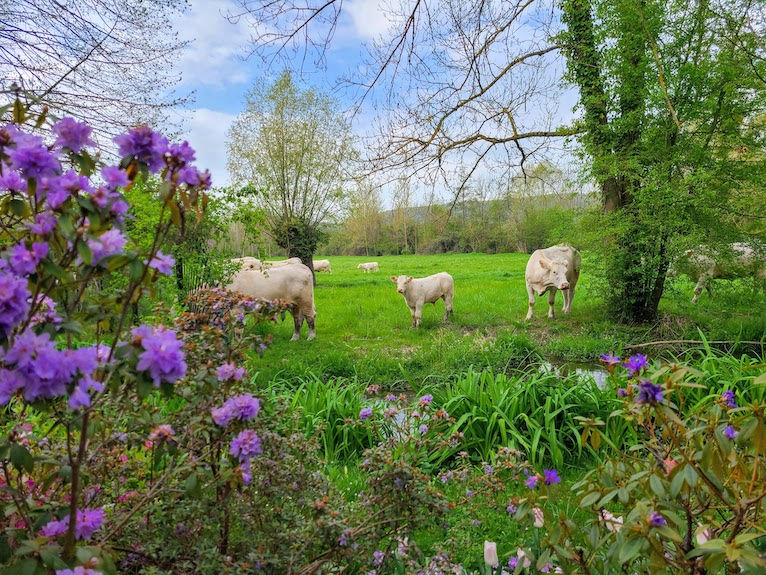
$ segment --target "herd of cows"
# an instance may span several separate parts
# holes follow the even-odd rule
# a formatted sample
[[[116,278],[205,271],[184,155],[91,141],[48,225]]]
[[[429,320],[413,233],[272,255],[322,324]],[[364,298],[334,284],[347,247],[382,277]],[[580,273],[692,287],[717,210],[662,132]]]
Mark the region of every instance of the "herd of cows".
[[[310,269],[297,258],[268,262],[247,256],[230,260],[240,266],[227,288],[255,298],[280,299],[287,302],[294,321],[293,341],[299,339],[303,322],[308,323],[308,340],[315,338],[314,278]],[[697,281],[692,302],[696,303],[703,290],[710,292],[710,282],[716,278],[732,279],[750,276],[766,280],[766,260],[750,244],[734,243],[716,250],[703,246],[684,252],[672,265],[667,275],[684,274]],[[548,295],[548,318],[555,318],[554,307],[556,292],[561,290],[564,296],[563,313],[570,313],[581,266],[581,256],[575,248],[567,245],[558,245],[534,251],[526,264],[525,277],[529,308],[525,319],[532,319],[536,296]],[[411,314],[413,328],[419,328],[423,306],[441,299],[445,302],[445,320],[452,316],[452,305],[454,293],[454,281],[449,273],[442,272],[423,278],[415,278],[404,275],[390,277],[391,281],[396,284],[398,293],[402,294]],[[332,273],[329,259],[312,261],[315,272]],[[357,268],[366,273],[379,271],[378,262],[359,263]]]

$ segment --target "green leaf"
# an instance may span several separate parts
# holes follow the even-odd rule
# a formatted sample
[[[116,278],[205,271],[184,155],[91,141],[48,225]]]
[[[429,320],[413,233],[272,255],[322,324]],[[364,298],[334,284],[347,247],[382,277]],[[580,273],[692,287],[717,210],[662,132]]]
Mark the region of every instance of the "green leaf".
[[[77,250],[78,254],[83,262],[87,265],[91,265],[92,259],[92,252],[88,244],[84,241],[77,241]]]
[[[627,541],[620,549],[618,556],[619,563],[623,564],[632,559],[639,553],[644,542],[644,540],[640,538],[635,538]]]
[[[131,281],[139,281],[144,273],[144,264],[139,260],[132,260],[129,266],[129,277]]]
[[[201,485],[198,478],[196,474],[192,474],[185,480],[185,486],[186,494],[195,499],[199,498],[202,494]]]
[[[659,477],[655,475],[651,475],[649,481],[651,489],[658,498],[663,499],[665,498],[665,489],[663,484]]]
[[[11,444],[10,453],[10,459],[12,464],[20,471],[25,471],[30,474],[34,469],[34,459],[28,450],[23,446],[19,444]]]
[[[9,205],[10,210],[15,216],[20,217],[25,217],[30,216],[31,212],[26,202],[18,198],[14,198],[10,200]]]

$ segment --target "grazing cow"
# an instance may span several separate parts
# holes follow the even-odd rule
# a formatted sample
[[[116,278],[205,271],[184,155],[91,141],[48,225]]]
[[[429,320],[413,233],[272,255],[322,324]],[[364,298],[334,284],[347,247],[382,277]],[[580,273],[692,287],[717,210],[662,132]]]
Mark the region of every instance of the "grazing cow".
[[[734,243],[716,250],[712,249],[708,246],[699,246],[694,249],[686,250],[676,262],[673,267],[667,274],[671,277],[679,273],[687,276],[696,281],[692,303],[696,303],[704,288],[712,298],[711,285],[711,280],[718,278],[723,279],[734,279],[744,277],[756,277],[766,279],[766,262],[762,256],[756,252],[750,244],[744,243]]]
[[[361,269],[366,273],[373,271],[377,272],[379,271],[378,262],[370,262],[366,263],[360,263],[357,267],[357,269]]]
[[[443,299],[445,304],[445,311],[444,320],[453,315],[452,305],[454,292],[454,285],[452,276],[444,271],[424,278],[415,279],[410,276],[402,275],[398,277],[391,276],[391,281],[397,284],[397,291],[403,295],[412,315],[414,329],[419,327],[424,304],[429,303],[434,304],[438,299]]]
[[[300,340],[300,332],[304,319],[308,325],[309,331],[307,340],[312,340],[315,336],[315,321],[316,313],[314,302],[313,276],[309,268],[301,264],[293,264],[262,271],[258,270],[242,270],[235,275],[226,289],[240,292],[251,297],[272,300],[280,299],[288,302],[290,311],[293,316],[295,329],[292,337],[292,341]]]
[[[581,257],[578,251],[570,246],[564,245],[558,245],[533,252],[527,264],[525,275],[529,309],[525,320],[530,320],[533,315],[533,310],[535,303],[535,292],[540,296],[547,292],[549,307],[548,318],[555,318],[554,309],[555,297],[557,290],[562,290],[564,297],[563,313],[571,312],[571,306],[580,272],[581,264]]]
[[[260,259],[253,257],[249,256],[245,256],[240,258],[232,258],[230,262],[240,263],[243,270],[261,269],[262,263]]]
[[[320,260],[313,260],[313,266],[315,272],[325,272],[331,274],[331,266],[329,260],[325,259]]]

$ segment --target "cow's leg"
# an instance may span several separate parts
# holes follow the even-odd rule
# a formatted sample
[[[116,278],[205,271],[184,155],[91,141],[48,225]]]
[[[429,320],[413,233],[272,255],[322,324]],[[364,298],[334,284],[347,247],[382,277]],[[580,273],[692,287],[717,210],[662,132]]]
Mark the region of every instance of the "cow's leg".
[[[294,322],[294,333],[290,341],[296,341],[300,339],[300,332],[304,319],[304,315],[301,309],[297,306],[295,306],[292,311]]]
[[[311,315],[306,315],[306,322],[308,326],[309,330],[307,340],[313,340],[316,334],[315,331],[315,324],[316,314]]]
[[[528,312],[525,319],[527,320],[531,320],[533,316],[533,310],[535,303],[535,294],[533,288],[527,282],[526,286],[528,294]]]
[[[416,307],[414,306],[408,306],[410,310],[412,322],[411,328],[413,329],[417,328],[416,311]]]
[[[452,294],[445,294],[443,298],[445,305],[445,314],[443,320],[444,321],[453,316],[453,309],[452,302],[453,298]]]
[[[418,329],[420,325],[422,314],[423,302],[417,302],[413,310],[413,328]]]
[[[697,283],[694,289],[694,295],[691,302],[696,304],[704,288],[708,290],[709,295],[711,295],[709,283],[709,278],[706,274],[702,274],[699,278]]]
[[[564,291],[564,305],[563,312],[566,314],[570,313],[575,290],[575,284],[570,284],[570,288]]]
[[[548,317],[551,319],[555,319],[554,307],[557,290],[556,288],[551,288],[548,293],[548,302],[549,306]]]

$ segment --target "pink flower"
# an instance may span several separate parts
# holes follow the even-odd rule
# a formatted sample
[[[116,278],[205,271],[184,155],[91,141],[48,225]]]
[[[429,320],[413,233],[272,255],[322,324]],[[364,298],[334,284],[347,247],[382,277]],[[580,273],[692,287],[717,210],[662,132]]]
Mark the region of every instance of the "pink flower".
[[[664,467],[666,474],[670,474],[673,468],[677,465],[678,465],[678,462],[671,458],[666,458],[663,463],[664,463]]]
[[[544,523],[544,514],[542,509],[538,507],[533,508],[534,519],[533,526],[537,528],[543,527]]]
[[[499,560],[497,552],[497,546],[495,542],[490,542],[485,540],[484,545],[484,556],[485,564],[493,568],[499,564]]]

